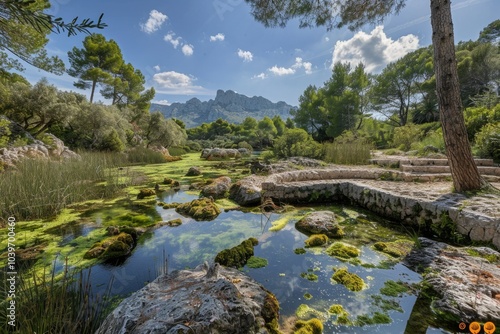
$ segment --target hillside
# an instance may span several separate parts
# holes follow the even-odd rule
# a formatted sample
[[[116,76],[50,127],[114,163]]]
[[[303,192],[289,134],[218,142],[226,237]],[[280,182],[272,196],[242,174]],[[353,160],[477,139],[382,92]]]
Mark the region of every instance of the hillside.
[[[240,123],[247,117],[252,117],[258,120],[266,116],[273,117],[278,115],[284,120],[290,116],[290,110],[294,107],[281,101],[274,103],[263,97],[248,97],[230,90],[224,91],[218,89],[215,99],[211,99],[203,102],[196,98],[193,98],[184,103],[174,103],[168,106],[152,103],[150,111],[159,111],[167,118],[174,118],[182,120],[188,128],[199,126],[203,123],[209,123],[221,118],[233,123]]]

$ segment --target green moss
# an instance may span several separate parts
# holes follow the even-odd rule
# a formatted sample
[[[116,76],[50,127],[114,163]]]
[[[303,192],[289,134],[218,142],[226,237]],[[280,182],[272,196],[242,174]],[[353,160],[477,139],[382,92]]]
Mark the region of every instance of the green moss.
[[[488,262],[493,263],[497,262],[499,259],[499,257],[497,255],[480,252],[478,250],[470,248],[469,248],[465,250],[470,256],[478,257],[486,259]]]
[[[294,253],[299,255],[301,254],[305,254],[306,252],[307,251],[303,248],[296,248],[295,250],[294,248]]]
[[[131,251],[135,245],[134,238],[129,234],[122,232],[117,235],[107,238],[100,242],[95,243],[90,250],[85,253],[84,256],[85,259],[99,258],[100,259],[109,259],[116,258],[128,255]]]
[[[298,320],[295,325],[294,330],[295,328],[294,334],[322,334],[323,330],[323,326],[322,322],[318,319],[314,318],[307,321],[302,320]]]
[[[389,281],[384,282],[384,287],[381,288],[380,291],[381,294],[392,297],[397,297],[402,295],[403,294],[408,293],[412,291],[411,287],[406,283],[399,281],[387,280]]]
[[[344,313],[338,316],[336,320],[336,324],[341,325],[348,326],[352,326],[353,324],[354,323],[350,320],[349,315],[347,312]]]
[[[317,310],[305,304],[302,304],[296,309],[295,314],[298,317],[296,318],[303,319],[309,318],[312,316],[317,316],[322,317],[323,314]]]
[[[177,219],[170,220],[165,223],[166,225],[174,227],[179,226],[182,224],[182,220],[181,218],[177,218]]]
[[[217,254],[214,261],[222,265],[235,268],[239,268],[245,266],[248,260],[253,256],[254,252],[253,247],[257,245],[258,243],[257,239],[253,238],[248,238],[250,239],[245,240],[240,244],[232,248],[223,250]]]
[[[373,245],[374,249],[379,251],[397,258],[403,257],[409,254],[414,245],[414,241],[401,239],[391,242],[378,242]]]
[[[338,304],[335,304],[331,305],[328,311],[328,312],[332,314],[339,315],[345,312],[345,311],[342,305]]]
[[[155,190],[151,189],[141,189],[139,193],[138,195],[137,193],[137,199],[143,199],[147,197],[155,196],[156,194]]]
[[[309,293],[308,292],[304,294],[304,298],[307,300],[309,300],[313,298],[313,296]]]
[[[352,291],[361,291],[365,286],[363,279],[356,274],[348,272],[347,268],[340,268],[335,270],[335,272],[332,276],[332,279],[338,283],[344,285],[348,289]]]
[[[279,334],[278,324],[279,314],[279,303],[276,298],[272,293],[268,292],[266,296],[264,301],[264,305],[262,309],[261,314],[265,322],[265,326],[268,330],[270,334]]]
[[[269,231],[273,231],[274,232],[282,230],[290,221],[297,218],[297,214],[295,213],[285,213],[287,214],[282,214],[279,218],[271,222],[271,226],[272,225],[269,229]]]
[[[331,256],[334,256],[341,259],[347,259],[356,257],[360,255],[360,250],[353,246],[345,243],[340,242],[336,242],[326,249],[326,253]]]
[[[201,221],[209,221],[215,219],[221,212],[218,206],[215,204],[213,199],[209,198],[200,198],[187,203],[181,204],[177,206],[176,211],[182,214],[188,215],[196,220]]]
[[[313,234],[315,235],[311,235],[308,239],[305,240],[305,246],[308,247],[312,247],[321,246],[327,243],[328,241],[328,237],[324,234]]]
[[[392,322],[391,318],[385,313],[375,312],[371,318],[369,315],[362,315],[358,316],[355,322],[355,325],[360,326],[372,325],[383,324],[388,324]]]
[[[304,278],[308,279],[307,280],[315,282],[318,281],[318,276],[315,274],[311,272],[305,273],[304,271],[302,274],[301,272],[301,277]]]
[[[264,267],[268,265],[268,260],[264,258],[252,256],[248,259],[246,266],[250,268],[260,268]]]

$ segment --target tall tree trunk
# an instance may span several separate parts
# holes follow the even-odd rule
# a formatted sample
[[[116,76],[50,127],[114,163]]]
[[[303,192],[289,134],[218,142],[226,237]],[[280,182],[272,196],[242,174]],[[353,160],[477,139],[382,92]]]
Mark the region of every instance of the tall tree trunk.
[[[484,184],[473,158],[463,116],[455,51],[452,17],[450,0],[431,0],[431,21],[433,34],[434,62],[437,94],[441,121],[446,149],[455,191],[460,192],[475,190],[479,190]]]
[[[93,80],[91,89],[90,102],[91,103],[93,103],[94,94],[97,82],[97,80]]]

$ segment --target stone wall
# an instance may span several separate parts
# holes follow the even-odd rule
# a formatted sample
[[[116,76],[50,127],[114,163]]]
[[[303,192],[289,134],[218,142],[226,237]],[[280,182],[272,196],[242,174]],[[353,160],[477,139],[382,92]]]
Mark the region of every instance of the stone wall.
[[[445,232],[450,229],[449,222],[455,223],[456,232],[469,237],[472,241],[490,242],[500,249],[500,218],[483,215],[460,205],[455,201],[451,201],[445,197],[434,200],[429,200],[407,196],[377,188],[362,182],[346,178],[369,179],[376,179],[381,171],[365,170],[329,170],[325,169],[282,173],[270,176],[262,185],[262,195],[283,203],[340,202],[346,202],[369,210],[385,218],[423,229],[441,229]]]

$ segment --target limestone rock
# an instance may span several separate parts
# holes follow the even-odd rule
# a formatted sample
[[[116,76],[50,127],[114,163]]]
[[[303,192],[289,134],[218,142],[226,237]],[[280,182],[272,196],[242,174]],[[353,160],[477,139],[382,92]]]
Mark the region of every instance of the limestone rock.
[[[500,253],[485,247],[467,247],[459,248],[425,238],[419,238],[420,247],[414,249],[404,260],[406,265],[413,270],[425,272],[425,279],[439,295],[439,299],[433,302],[433,309],[465,322],[478,321],[488,321],[500,319],[500,269],[499,265]]]
[[[201,175],[201,171],[199,167],[197,167],[193,166],[192,168],[191,166],[186,174],[186,176],[197,176]]]
[[[261,191],[262,193],[261,185],[263,178],[256,176],[251,176],[241,180],[237,182],[232,185],[229,191],[229,198],[237,203],[242,206],[249,206],[256,205],[260,204],[261,200]]]
[[[213,149],[204,149],[202,152],[200,157],[203,159],[210,160],[224,160],[233,158],[236,159],[241,158],[241,154],[239,150],[235,149],[215,148],[211,148]]]
[[[95,334],[140,334],[144,333],[157,334],[191,333],[198,334],[214,333],[235,334],[260,334],[273,333],[267,328],[273,328],[273,324],[277,324],[279,306],[275,296],[256,282],[236,269],[228,268],[222,266],[212,267],[200,265],[196,269],[175,271],[167,275],[163,275],[121,302],[118,306],[105,320]]]
[[[218,199],[227,197],[229,190],[231,186],[231,180],[228,176],[223,176],[213,180],[212,183],[204,187],[201,191],[200,195],[204,197],[211,197],[215,199]]]
[[[330,238],[341,238],[344,234],[342,228],[336,220],[334,212],[328,211],[318,211],[309,214],[301,219],[295,224],[295,228],[301,232],[309,235],[314,234],[324,234]]]

